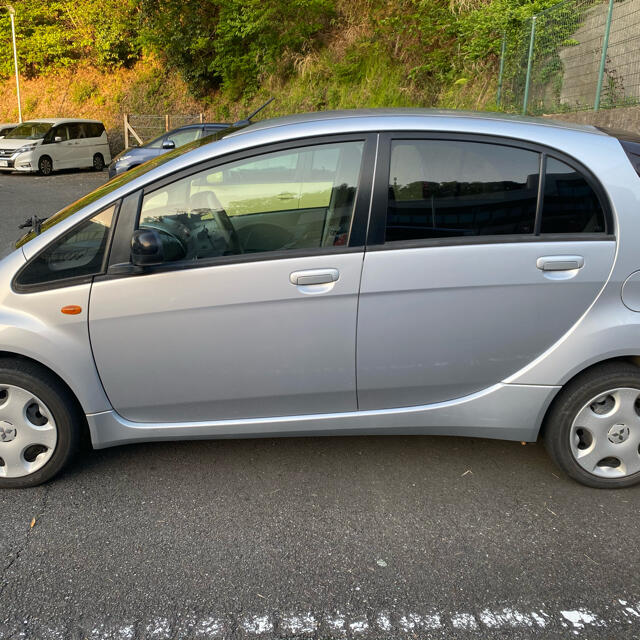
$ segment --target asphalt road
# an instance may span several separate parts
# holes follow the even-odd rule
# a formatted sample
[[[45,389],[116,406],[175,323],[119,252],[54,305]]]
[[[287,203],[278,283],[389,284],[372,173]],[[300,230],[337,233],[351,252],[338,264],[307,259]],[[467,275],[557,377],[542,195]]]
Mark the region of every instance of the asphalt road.
[[[484,440],[425,437],[348,437],[146,444],[84,453],[63,476],[46,486],[30,490],[0,492],[0,639],[195,639],[214,638],[423,639],[640,638],[640,488],[611,492],[591,490],[566,479],[549,461],[542,446]],[[34,212],[45,216],[103,181],[106,174],[76,173],[45,178],[0,175],[0,232],[4,248],[18,221]]]

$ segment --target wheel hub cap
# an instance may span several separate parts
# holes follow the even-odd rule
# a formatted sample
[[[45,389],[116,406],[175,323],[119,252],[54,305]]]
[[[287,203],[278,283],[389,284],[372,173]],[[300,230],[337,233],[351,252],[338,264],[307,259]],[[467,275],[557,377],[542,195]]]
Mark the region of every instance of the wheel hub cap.
[[[54,454],[58,439],[58,433],[54,417],[44,402],[30,391],[14,385],[4,384],[0,381],[0,478],[17,478],[27,476],[37,471],[46,465]]]
[[[609,441],[614,444],[620,444],[628,440],[630,435],[630,431],[629,427],[623,424],[615,424],[609,431],[607,436]]]
[[[17,430],[9,423],[5,421],[0,421],[0,443],[8,443],[14,440],[17,434]]]
[[[571,427],[570,436],[571,452],[577,464],[590,474],[605,478],[620,478],[640,473],[640,388],[618,387],[593,397],[577,414]]]

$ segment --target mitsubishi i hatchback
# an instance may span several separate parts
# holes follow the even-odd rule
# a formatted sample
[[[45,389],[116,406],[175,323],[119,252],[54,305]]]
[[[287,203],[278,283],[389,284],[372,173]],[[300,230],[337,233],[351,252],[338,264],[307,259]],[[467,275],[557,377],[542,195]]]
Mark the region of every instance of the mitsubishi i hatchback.
[[[437,434],[535,441],[542,437],[553,460],[571,477],[591,487],[624,487],[640,480],[640,139],[586,127],[526,118],[416,110],[312,113],[257,123],[214,142],[199,140],[125,173],[45,221],[33,219],[30,231],[0,264],[0,487],[26,487],[48,480],[66,465],[85,431],[95,448],[152,440],[356,434]]]
[[[54,170],[65,169],[93,168],[101,172],[111,161],[108,140],[104,126],[100,121],[58,118],[24,122],[6,134],[0,141],[0,171],[37,172],[41,175],[50,175]]]

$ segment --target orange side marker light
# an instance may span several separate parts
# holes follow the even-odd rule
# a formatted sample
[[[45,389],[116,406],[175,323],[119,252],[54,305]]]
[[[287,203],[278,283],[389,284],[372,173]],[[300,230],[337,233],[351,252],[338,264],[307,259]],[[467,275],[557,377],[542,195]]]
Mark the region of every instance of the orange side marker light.
[[[81,313],[82,312],[82,308],[80,306],[76,305],[68,305],[61,308],[61,312],[64,314],[71,315],[76,315]]]

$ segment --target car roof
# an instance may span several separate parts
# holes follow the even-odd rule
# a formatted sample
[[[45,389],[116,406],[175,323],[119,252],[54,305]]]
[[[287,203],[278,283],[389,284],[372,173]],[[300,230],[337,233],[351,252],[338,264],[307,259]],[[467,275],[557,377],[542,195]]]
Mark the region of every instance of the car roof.
[[[192,123],[177,127],[165,133],[172,133],[183,130],[187,129],[205,127],[215,127],[226,128],[230,126],[229,124],[225,123],[216,123],[207,122],[203,123]]]
[[[0,123],[0,127],[6,127],[11,126],[15,127],[18,126],[18,123]]]
[[[52,124],[69,123],[73,123],[77,122],[82,123],[93,123],[102,124],[102,122],[98,120],[90,119],[68,118],[36,118],[24,122],[23,124],[36,123],[48,123]]]
[[[400,118],[422,116],[426,118],[435,118],[440,119],[451,118],[477,121],[481,120],[499,122],[518,123],[593,133],[603,135],[607,135],[592,125],[585,125],[546,118],[491,112],[486,112],[446,110],[419,108],[398,108],[394,109],[362,109],[310,112],[263,120],[252,124],[245,128],[232,133],[228,137],[235,137],[262,130],[290,125],[335,120],[342,120],[346,118],[361,119],[376,117]]]

